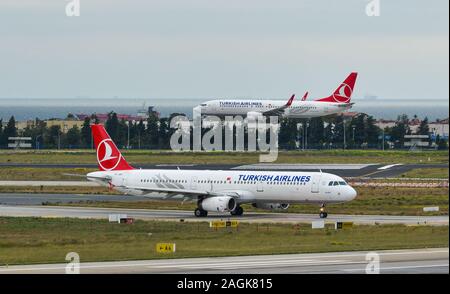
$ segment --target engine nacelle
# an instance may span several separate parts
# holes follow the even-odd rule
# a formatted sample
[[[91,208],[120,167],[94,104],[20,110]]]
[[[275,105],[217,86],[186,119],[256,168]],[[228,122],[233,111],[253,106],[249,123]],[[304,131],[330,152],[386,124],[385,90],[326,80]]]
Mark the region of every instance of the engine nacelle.
[[[289,205],[290,204],[280,203],[253,203],[252,206],[256,208],[268,210],[284,210],[288,209]]]
[[[200,203],[200,208],[206,211],[214,212],[218,212],[233,211],[236,207],[236,202],[234,198],[233,197],[225,196],[221,196],[219,197],[215,197],[207,198],[203,199]]]

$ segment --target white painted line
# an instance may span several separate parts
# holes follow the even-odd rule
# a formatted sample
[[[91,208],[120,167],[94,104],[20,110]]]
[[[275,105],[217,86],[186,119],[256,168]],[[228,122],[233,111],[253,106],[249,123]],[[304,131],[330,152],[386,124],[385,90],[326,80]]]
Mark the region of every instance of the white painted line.
[[[395,166],[400,166],[404,164],[390,164],[392,165],[388,165],[378,168],[378,170],[385,170],[391,168]]]

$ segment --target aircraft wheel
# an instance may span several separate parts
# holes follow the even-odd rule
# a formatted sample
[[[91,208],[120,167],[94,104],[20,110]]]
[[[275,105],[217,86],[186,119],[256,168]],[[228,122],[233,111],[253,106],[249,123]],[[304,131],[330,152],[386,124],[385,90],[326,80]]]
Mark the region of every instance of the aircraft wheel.
[[[244,211],[242,207],[238,206],[232,211],[231,212],[232,215],[240,216],[242,215]]]
[[[327,218],[327,212],[320,212],[319,216],[321,217],[319,218]]]
[[[200,208],[196,208],[194,212],[194,215],[197,217],[206,217],[207,215],[207,211],[199,209]]]

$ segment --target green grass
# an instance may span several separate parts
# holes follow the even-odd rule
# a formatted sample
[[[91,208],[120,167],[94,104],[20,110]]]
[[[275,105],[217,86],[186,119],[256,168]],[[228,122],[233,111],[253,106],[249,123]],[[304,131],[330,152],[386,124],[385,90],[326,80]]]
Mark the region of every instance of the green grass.
[[[323,230],[312,230],[309,225],[302,225],[298,228],[292,225],[272,224],[268,225],[240,224],[239,229],[210,229],[207,223],[183,223],[155,221],[137,221],[131,225],[109,223],[105,220],[69,219],[22,218],[0,217],[0,265],[43,263],[65,263],[65,257],[68,252],[77,252],[80,256],[81,262],[193,257],[249,255],[340,251],[448,247],[449,226],[438,227],[393,225],[371,226],[356,226],[350,229],[336,231],[329,227]],[[177,252],[173,254],[159,254],[154,250],[157,242],[176,243]]]
[[[87,168],[44,168],[22,167],[2,167],[0,170],[0,180],[5,181],[11,180],[12,181],[24,180],[43,181],[78,181],[85,180],[85,177],[78,177],[72,175],[81,175],[83,176],[90,172],[99,170],[95,168],[91,169]]]
[[[449,192],[448,188],[413,188],[391,187],[357,187],[358,197],[354,200],[346,203],[327,205],[328,212],[332,214],[350,214],[373,215],[448,215],[449,196]],[[192,210],[196,207],[194,203],[183,203],[172,201],[149,201],[132,201],[126,202],[116,201],[98,202],[86,201],[66,204],[50,203],[48,205],[80,206],[93,207],[116,208],[149,209],[161,209]],[[318,206],[311,204],[299,204],[295,205],[291,205],[287,211],[281,211],[284,213],[310,213],[314,214],[318,213]],[[440,212],[423,212],[424,206],[440,206]],[[256,209],[249,205],[243,205],[245,211],[264,211]]]
[[[358,150],[321,150],[319,151],[280,151],[278,158],[277,163],[376,163],[384,164],[401,163],[449,163],[449,155],[448,151],[424,151],[418,152],[398,151]],[[137,165],[144,164],[243,164],[257,163],[259,160],[259,153],[253,152],[182,152],[139,150],[123,151],[123,153],[129,163]],[[6,151],[4,150],[0,152],[0,163],[9,163],[70,164],[74,163],[83,164],[93,164],[97,161],[93,150],[31,151]]]
[[[447,168],[426,168],[422,169],[414,169],[403,174],[399,177],[410,178],[424,178],[422,179],[431,178],[448,179],[449,177],[449,169]]]

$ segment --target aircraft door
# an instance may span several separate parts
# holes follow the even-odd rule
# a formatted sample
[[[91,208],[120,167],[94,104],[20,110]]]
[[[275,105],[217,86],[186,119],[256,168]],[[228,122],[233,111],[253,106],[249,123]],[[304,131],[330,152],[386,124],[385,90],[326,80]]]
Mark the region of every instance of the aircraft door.
[[[257,192],[264,192],[264,188],[263,183],[264,182],[260,181],[258,182],[257,183]]]
[[[314,175],[313,177],[312,175],[311,192],[314,193],[319,193],[320,181],[321,176],[319,175]]]

